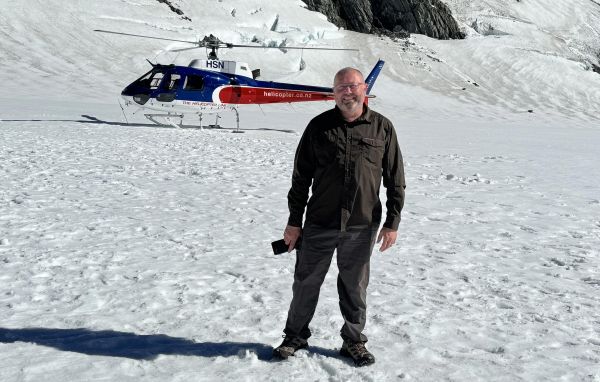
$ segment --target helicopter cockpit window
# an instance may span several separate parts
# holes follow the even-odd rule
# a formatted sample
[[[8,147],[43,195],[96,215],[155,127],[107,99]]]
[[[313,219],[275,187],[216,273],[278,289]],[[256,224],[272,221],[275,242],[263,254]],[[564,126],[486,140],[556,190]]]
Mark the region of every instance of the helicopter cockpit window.
[[[164,73],[160,72],[151,71],[147,73],[142,77],[136,81],[136,85],[149,89],[154,89],[158,88],[159,85],[162,80]]]
[[[191,91],[199,91],[203,89],[204,83],[203,79],[201,76],[195,75],[188,75],[185,80],[184,86],[184,90]]]
[[[149,83],[149,87],[152,89],[157,89],[162,80],[164,74],[161,72],[153,72],[149,78],[147,79],[146,83]]]
[[[138,80],[138,84],[146,88],[154,89],[158,88],[158,85],[160,85],[160,81],[162,81],[163,75],[163,73],[159,72],[151,72],[146,76],[145,76]]]
[[[168,90],[175,90],[178,88],[180,80],[181,80],[181,75],[175,73],[170,75],[170,79],[168,85]]]

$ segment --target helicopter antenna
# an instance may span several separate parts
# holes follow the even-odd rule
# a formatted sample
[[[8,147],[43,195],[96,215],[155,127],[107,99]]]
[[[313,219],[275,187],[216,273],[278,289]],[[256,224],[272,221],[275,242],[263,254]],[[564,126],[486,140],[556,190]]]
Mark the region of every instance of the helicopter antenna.
[[[123,107],[120,100],[120,97],[118,97],[118,102],[123,114],[125,120],[128,125],[129,125],[128,119],[127,118]]]
[[[266,117],[266,114],[263,109],[261,105],[262,104],[257,104],[257,105],[261,111],[264,117],[265,115]]]

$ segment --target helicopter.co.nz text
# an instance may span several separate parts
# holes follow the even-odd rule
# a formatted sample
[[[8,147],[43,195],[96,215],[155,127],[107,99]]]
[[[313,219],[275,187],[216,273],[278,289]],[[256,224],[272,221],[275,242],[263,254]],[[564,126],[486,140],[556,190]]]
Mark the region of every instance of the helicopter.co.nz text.
[[[291,92],[287,92],[267,91],[263,91],[263,96],[268,97],[290,98],[312,98],[312,94],[308,93],[303,93],[297,92],[299,93]]]

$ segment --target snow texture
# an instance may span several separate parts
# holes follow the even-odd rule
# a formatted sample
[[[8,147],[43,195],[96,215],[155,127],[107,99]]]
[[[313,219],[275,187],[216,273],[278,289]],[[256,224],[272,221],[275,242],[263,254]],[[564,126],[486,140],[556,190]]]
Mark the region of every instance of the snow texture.
[[[589,68],[598,61],[600,6],[596,1],[547,2],[532,0],[447,1],[469,37],[460,41],[439,41],[416,35],[402,42],[340,30],[298,1],[182,0],[174,2],[193,22],[181,18],[156,0],[55,1],[4,1],[0,15],[0,60],[3,91],[0,95],[0,376],[2,381],[394,381],[600,381],[600,174],[598,168],[600,76]],[[339,355],[341,319],[337,301],[335,264],[326,277],[312,328],[311,346],[285,362],[270,361],[271,348],[280,342],[291,294],[295,254],[272,256],[270,242],[280,238],[287,219],[287,196],[295,147],[309,119],[333,105],[329,103],[250,107],[240,110],[242,134],[198,128],[198,120],[186,119],[186,128],[156,127],[132,109],[123,114],[117,100],[121,89],[150,68],[144,59],[185,65],[205,51],[170,52],[184,44],[93,33],[94,28],[194,40],[210,33],[233,43],[295,44],[361,48],[360,53],[242,50],[220,51],[222,58],[243,60],[261,69],[263,79],[328,86],[337,69],[351,65],[368,72],[380,56],[387,63],[374,89],[372,107],[394,121],[404,156],[407,175],[407,197],[397,245],[384,253],[374,250],[368,300],[367,345],[378,361],[368,368],[357,368]],[[233,128],[235,116],[224,112],[220,124]]]

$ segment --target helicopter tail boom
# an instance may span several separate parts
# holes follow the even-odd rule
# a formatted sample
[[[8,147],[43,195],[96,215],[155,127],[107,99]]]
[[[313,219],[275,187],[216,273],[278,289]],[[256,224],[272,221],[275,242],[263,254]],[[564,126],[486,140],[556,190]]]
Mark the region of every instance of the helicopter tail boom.
[[[296,89],[289,89],[273,87],[258,87],[225,85],[217,88],[213,91],[213,102],[228,104],[257,104],[280,103],[302,102],[315,101],[326,101],[334,99],[332,92],[322,91],[316,91],[308,89],[304,89],[300,86]]]
[[[367,77],[365,81],[366,82],[368,86],[367,90],[367,94],[370,94],[372,88],[385,63],[384,61],[380,59],[375,65],[371,72],[370,73]]]

